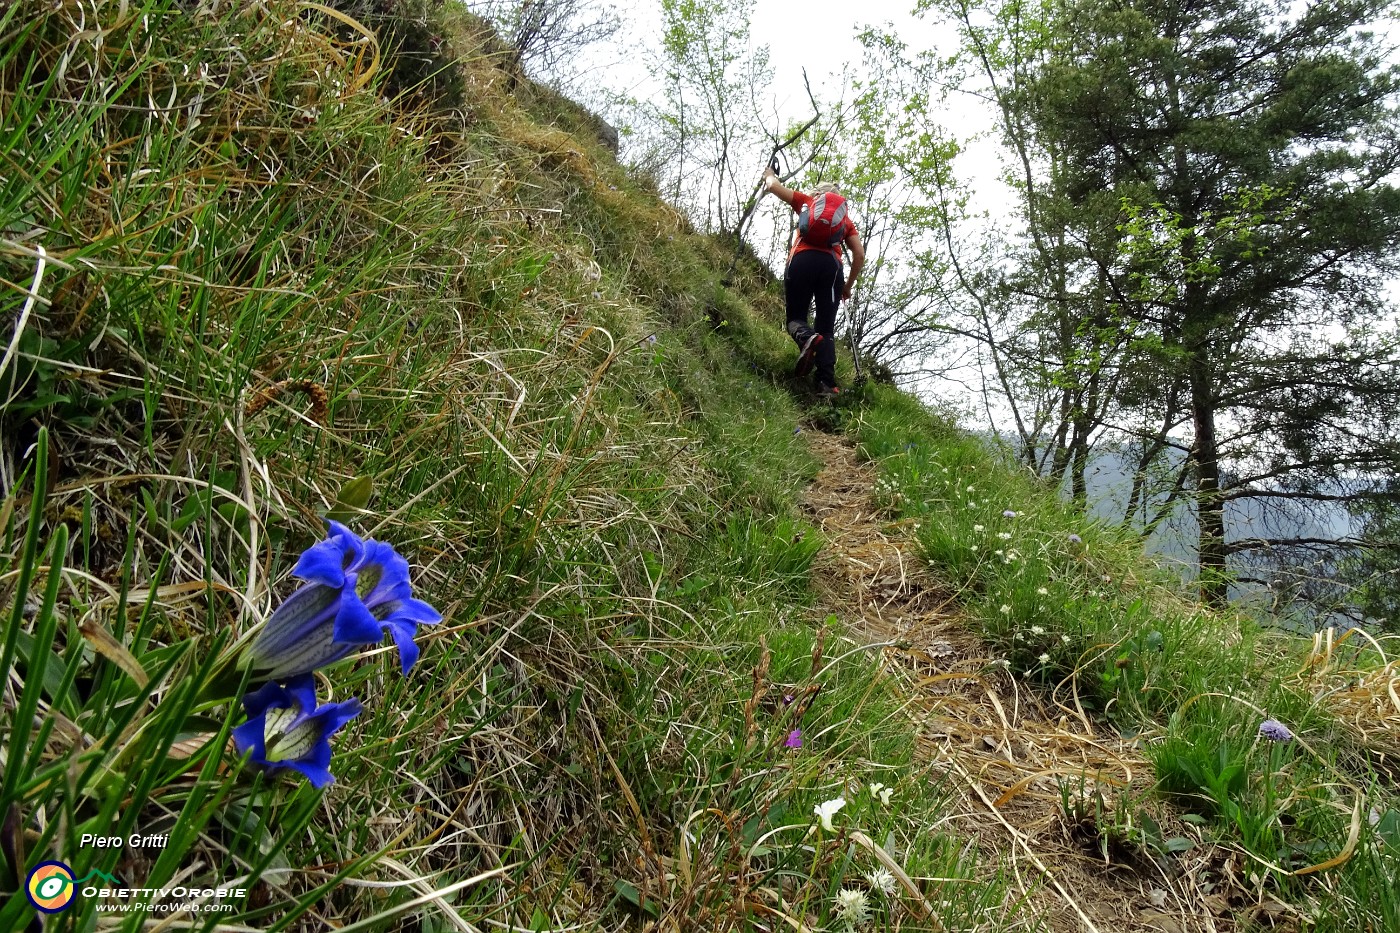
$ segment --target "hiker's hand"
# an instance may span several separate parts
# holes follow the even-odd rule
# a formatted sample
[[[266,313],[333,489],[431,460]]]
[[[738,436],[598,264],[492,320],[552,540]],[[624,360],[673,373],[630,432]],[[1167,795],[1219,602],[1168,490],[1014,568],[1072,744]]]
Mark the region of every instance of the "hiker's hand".
[[[764,170],[763,182],[764,188],[766,192],[772,192],[774,184],[778,182],[778,178],[770,165]]]
[[[842,299],[848,301],[851,299],[852,291],[852,285],[846,284],[843,289],[842,295]]]

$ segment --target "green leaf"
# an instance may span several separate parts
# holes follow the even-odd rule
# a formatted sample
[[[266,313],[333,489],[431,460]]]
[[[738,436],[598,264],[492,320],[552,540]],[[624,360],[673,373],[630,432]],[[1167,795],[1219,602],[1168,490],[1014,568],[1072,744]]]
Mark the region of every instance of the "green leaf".
[[[659,908],[655,901],[648,899],[644,901],[637,887],[622,879],[617,879],[614,885],[615,891],[636,908],[654,917],[659,916]]]
[[[202,488],[189,496],[179,515],[172,521],[170,527],[172,531],[178,532],[182,531],[203,515],[207,514],[212,498],[212,491],[207,488]]]
[[[325,513],[328,518],[345,524],[356,515],[364,511],[373,494],[373,478],[368,475],[361,475],[350,480],[342,486],[332,507]]]
[[[79,708],[76,695],[70,684],[67,690],[62,690],[64,665],[57,655],[50,651],[48,661],[43,670],[43,690],[59,707],[68,716],[75,717]],[[17,650],[20,658],[27,668],[31,667],[35,649],[33,636],[21,630],[15,633]]]
[[[553,254],[549,253],[527,253],[518,258],[516,265],[516,270],[524,280],[524,287],[531,285],[543,274]]]
[[[1400,811],[1391,809],[1376,823],[1376,834],[1385,842],[1386,846],[1395,852],[1400,853]]]

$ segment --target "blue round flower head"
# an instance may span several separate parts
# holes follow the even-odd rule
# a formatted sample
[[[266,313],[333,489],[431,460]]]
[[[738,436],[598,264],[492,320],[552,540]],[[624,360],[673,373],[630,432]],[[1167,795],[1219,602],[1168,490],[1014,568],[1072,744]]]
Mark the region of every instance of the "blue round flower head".
[[[329,769],[331,754],[329,737],[361,712],[361,703],[355,699],[317,706],[313,676],[305,673],[290,680],[286,686],[269,683],[242,698],[249,720],[232,731],[236,750],[241,755],[251,753],[250,762],[269,770],[288,769],[302,773],[317,789],[335,781]]]
[[[1273,742],[1287,742],[1292,740],[1294,736],[1287,726],[1277,720],[1270,718],[1263,721],[1259,726],[1258,731],[1259,735]]]

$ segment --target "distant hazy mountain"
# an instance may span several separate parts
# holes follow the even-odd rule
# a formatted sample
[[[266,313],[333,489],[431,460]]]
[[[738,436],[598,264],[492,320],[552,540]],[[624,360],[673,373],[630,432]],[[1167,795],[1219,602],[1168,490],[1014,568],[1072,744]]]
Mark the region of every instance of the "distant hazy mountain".
[[[1350,512],[1337,503],[1316,503],[1286,499],[1247,499],[1227,503],[1225,514],[1227,540],[1236,541],[1245,538],[1345,538],[1357,530]],[[1092,454],[1086,476],[1091,517],[1113,524],[1123,521],[1137,459],[1124,450],[1104,447]],[[1185,500],[1177,503],[1169,517],[1146,537],[1145,552],[1180,572],[1184,580],[1194,579],[1197,572],[1196,560],[1198,528],[1193,510]],[[1280,587],[1296,585],[1295,576],[1317,572],[1314,568],[1281,566],[1279,555],[1250,552],[1248,567],[1236,566],[1241,575],[1266,580],[1278,578],[1273,589],[1261,583],[1242,584],[1232,589],[1232,598],[1262,598],[1273,604],[1280,601]],[[1141,529],[1146,521],[1140,513],[1133,516],[1134,526]],[[1174,464],[1180,464],[1184,455],[1173,451]],[[1155,500],[1158,505],[1166,500],[1164,494]]]

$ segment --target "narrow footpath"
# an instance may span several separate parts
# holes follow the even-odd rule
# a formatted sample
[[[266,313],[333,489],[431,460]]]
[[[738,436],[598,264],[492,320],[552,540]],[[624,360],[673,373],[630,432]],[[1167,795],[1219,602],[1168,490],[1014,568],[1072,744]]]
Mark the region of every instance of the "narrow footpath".
[[[943,780],[953,799],[942,830],[976,840],[982,864],[1002,864],[1020,890],[1027,929],[1038,914],[1057,933],[1234,933],[1238,928],[1217,880],[1221,853],[1206,845],[1195,863],[1189,853],[1168,864],[1113,845],[1106,865],[1090,821],[1071,827],[1062,802],[1061,783],[1073,789],[1082,812],[1109,811],[1097,824],[1111,823],[1115,801],[1125,789],[1143,790],[1151,781],[1150,767],[1133,745],[1109,730],[1098,728],[1073,702],[1071,690],[1050,698],[1030,689],[1009,671],[960,613],[950,592],[935,579],[918,554],[910,522],[892,522],[873,498],[877,472],[842,438],[811,428],[805,435],[826,466],[805,493],[805,512],[828,540],[814,567],[820,616],[835,612],[853,638],[890,645],[882,649],[885,671],[899,683],[919,732],[920,763],[931,780]]]

